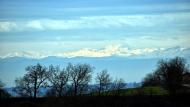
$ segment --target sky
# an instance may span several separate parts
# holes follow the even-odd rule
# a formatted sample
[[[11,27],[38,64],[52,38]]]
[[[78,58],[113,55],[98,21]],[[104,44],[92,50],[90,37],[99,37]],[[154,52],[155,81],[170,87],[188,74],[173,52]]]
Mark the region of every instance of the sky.
[[[190,0],[71,0],[20,0],[0,0],[0,57],[4,58],[16,56],[21,56],[33,58],[43,58],[48,56],[71,57],[81,56],[88,57],[122,56],[127,57],[137,56],[142,58],[145,56],[158,57],[158,55],[152,55],[152,53],[161,52],[168,49],[177,47],[181,51],[189,48],[190,34]],[[166,54],[161,56],[169,57]]]
[[[95,63],[98,69],[104,69],[102,66],[109,70],[119,69],[121,73],[115,72],[110,72],[114,75],[118,75],[130,82],[135,80],[140,81],[146,74],[154,69],[156,63],[155,60],[148,61],[148,59],[152,59],[169,58],[179,56],[186,58],[190,63],[190,0],[0,0],[0,70],[1,72],[0,79],[2,78],[8,86],[12,86],[15,77],[20,75],[20,72],[16,74],[15,69],[21,70],[23,75],[24,71],[23,61],[19,62],[14,62],[17,60],[11,60],[7,58],[22,57],[32,59],[39,61],[51,56],[66,58],[84,57],[89,58],[89,57],[104,60],[108,57],[119,57],[119,60],[115,59],[117,62],[106,60],[105,63],[98,60],[97,62],[89,61]],[[133,65],[133,60],[127,60],[125,65],[123,60],[130,59],[140,59]],[[126,73],[125,69],[135,72],[127,72],[131,76],[125,76]],[[143,68],[138,68],[139,64],[145,67]],[[119,67],[120,60],[122,60],[122,63]],[[6,59],[13,62],[6,62]],[[9,68],[10,64],[15,64],[10,67]],[[12,71],[12,75],[8,73]],[[25,64],[32,64],[28,62]]]

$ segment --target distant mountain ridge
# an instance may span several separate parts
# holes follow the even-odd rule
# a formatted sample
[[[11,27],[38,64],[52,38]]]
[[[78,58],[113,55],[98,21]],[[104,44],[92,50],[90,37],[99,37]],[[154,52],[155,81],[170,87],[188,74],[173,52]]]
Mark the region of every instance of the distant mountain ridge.
[[[77,51],[65,52],[50,54],[45,54],[32,52],[24,52],[26,51],[20,52],[16,52],[10,53],[6,55],[2,56],[0,56],[0,59],[5,59],[9,58],[20,57],[32,59],[44,59],[49,57],[68,58],[80,58],[84,57],[91,58],[102,58],[102,57],[106,58],[113,57],[118,57],[133,58],[169,58],[177,56],[186,57],[190,57],[189,52],[190,54],[190,48],[177,46],[176,47],[164,48],[145,48],[133,49],[117,46],[110,48],[109,46],[109,50],[112,50],[110,53],[106,48],[101,50],[94,49],[82,49]],[[114,48],[114,50],[111,49]],[[89,54],[84,54],[87,53]]]

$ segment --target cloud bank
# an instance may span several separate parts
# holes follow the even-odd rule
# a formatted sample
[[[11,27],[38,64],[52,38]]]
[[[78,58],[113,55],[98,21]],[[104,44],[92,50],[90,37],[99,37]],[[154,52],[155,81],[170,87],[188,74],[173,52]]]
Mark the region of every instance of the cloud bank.
[[[48,56],[65,57],[69,58],[76,57],[104,57],[117,56],[122,57],[139,58],[154,58],[167,57],[165,58],[177,56],[187,57],[189,52],[190,52],[190,48],[175,47],[169,48],[145,48],[131,49],[124,47],[123,47],[120,45],[109,45],[104,48],[100,49],[94,49],[84,48],[79,50],[66,52],[48,53],[32,52],[33,51],[27,52],[15,52],[7,54],[8,55],[1,56],[1,58],[18,57],[22,57],[38,59],[48,57]]]
[[[0,21],[0,32],[20,31],[37,30],[62,30],[79,29],[83,29],[102,28],[113,28],[142,27],[166,27],[169,25],[175,27],[180,27],[187,26],[187,21],[190,21],[190,13],[169,13],[171,14],[167,14],[147,15],[123,15],[115,16],[117,15],[111,16],[93,16],[85,17],[85,16],[73,19],[65,19],[61,20],[49,19],[42,19],[23,21]]]

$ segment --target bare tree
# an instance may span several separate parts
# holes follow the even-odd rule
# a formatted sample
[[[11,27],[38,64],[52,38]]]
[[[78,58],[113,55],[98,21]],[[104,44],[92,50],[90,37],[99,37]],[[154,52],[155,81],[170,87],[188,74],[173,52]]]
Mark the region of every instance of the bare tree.
[[[97,74],[96,79],[96,81],[98,85],[97,89],[98,87],[98,92],[100,96],[102,92],[107,91],[108,91],[109,86],[111,82],[111,78],[109,74],[108,75],[107,70],[105,70],[101,71],[101,72]]]
[[[61,71],[59,66],[55,67],[51,65],[49,67],[49,72],[51,72],[51,76],[49,78],[50,83],[51,81],[52,86],[50,91],[54,91],[52,92],[56,95],[54,96],[59,96],[59,97],[63,96],[64,93],[65,95],[66,91],[67,84],[69,80],[69,72],[66,70],[64,69],[62,70]]]
[[[49,71],[48,73],[46,67],[43,66],[38,63],[38,64],[33,66],[33,65],[26,67],[27,74],[23,75],[25,76],[21,78],[15,80],[16,84],[16,89],[15,89],[18,93],[18,94],[22,95],[33,96],[35,98],[36,98],[40,88],[43,87],[47,86],[47,82],[46,81],[49,76]]]
[[[146,85],[160,85],[167,89],[168,90],[170,95],[175,95],[177,91],[178,90],[180,89],[183,83],[183,78],[184,74],[188,72],[189,71],[187,66],[186,63],[185,59],[184,59],[180,57],[178,57],[168,60],[161,60],[158,62],[158,66],[155,72],[151,74],[150,74],[144,79],[143,83],[144,87]]]
[[[121,89],[122,89],[126,86],[125,81],[121,78],[119,79],[114,80],[114,81],[112,85],[112,91],[114,91],[114,94],[119,96],[120,94],[121,96]]]
[[[171,95],[175,95],[177,90],[181,88],[183,81],[183,76],[187,71],[188,73],[188,69],[186,64],[185,59],[184,59],[180,57],[176,57],[176,58],[168,60],[162,60],[157,64],[159,64],[156,73],[157,71],[161,78],[161,79],[163,82],[164,87],[169,91]]]
[[[29,80],[28,75],[23,76],[25,77],[20,78],[16,78],[15,82],[16,84],[16,88],[15,86],[14,91],[18,94],[23,97],[32,97],[33,95],[32,90],[33,92],[32,86],[33,88],[33,83],[31,83],[30,78]]]
[[[70,73],[70,77],[73,91],[74,96],[75,96],[82,92],[86,87],[91,80],[91,74],[93,70],[93,69],[90,65],[86,64],[78,64],[76,65],[69,63],[67,67],[66,66],[66,70]]]
[[[147,74],[145,78],[143,79],[142,84],[143,88],[145,86],[160,86],[162,82],[161,83],[160,75],[157,74],[157,72],[153,72],[155,73],[151,73]]]

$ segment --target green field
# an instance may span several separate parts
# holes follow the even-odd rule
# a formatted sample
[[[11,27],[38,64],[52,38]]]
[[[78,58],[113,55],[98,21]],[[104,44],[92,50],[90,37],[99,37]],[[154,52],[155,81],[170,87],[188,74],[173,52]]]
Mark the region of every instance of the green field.
[[[145,87],[133,88],[123,89],[119,90],[119,97],[120,96],[127,96],[142,95],[168,95],[168,94],[167,90],[163,89],[162,87],[156,86],[152,87],[154,86],[148,86],[150,87]],[[118,95],[117,93],[118,92],[114,90],[112,91],[107,91],[102,93],[101,95],[104,96],[111,96]],[[95,92],[96,93],[91,93],[91,95],[96,96],[99,94]]]

